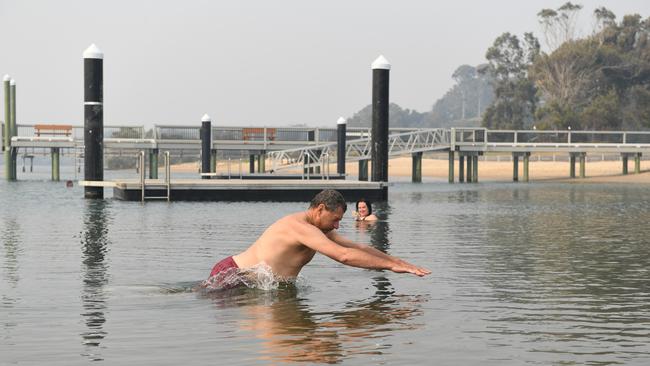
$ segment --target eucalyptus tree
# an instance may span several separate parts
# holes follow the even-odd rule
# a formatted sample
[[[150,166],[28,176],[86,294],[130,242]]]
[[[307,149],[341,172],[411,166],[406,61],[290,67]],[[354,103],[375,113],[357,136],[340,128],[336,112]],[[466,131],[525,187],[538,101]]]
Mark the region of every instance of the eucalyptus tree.
[[[540,49],[539,41],[530,33],[525,33],[522,42],[516,35],[506,32],[497,38],[487,52],[486,57],[488,64],[481,72],[488,73],[493,76],[495,99],[485,112],[483,116],[483,126],[490,128],[520,129],[529,126],[532,122],[537,104],[536,89],[528,74],[529,68],[539,55]]]

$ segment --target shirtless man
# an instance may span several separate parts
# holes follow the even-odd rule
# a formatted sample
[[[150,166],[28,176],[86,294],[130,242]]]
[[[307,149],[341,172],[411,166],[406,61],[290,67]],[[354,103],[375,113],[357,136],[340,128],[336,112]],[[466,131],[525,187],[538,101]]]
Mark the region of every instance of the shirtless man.
[[[303,267],[311,261],[317,251],[341,263],[356,267],[371,269],[386,269],[399,273],[411,273],[419,276],[430,275],[430,271],[389,255],[369,246],[353,242],[341,236],[336,231],[347,207],[343,196],[335,190],[324,190],[314,197],[307,211],[291,214],[280,219],[267,228],[261,236],[244,252],[225,259],[215,265],[210,275],[211,277],[232,268],[249,268],[264,262],[272,269],[273,273],[284,278],[295,278]]]

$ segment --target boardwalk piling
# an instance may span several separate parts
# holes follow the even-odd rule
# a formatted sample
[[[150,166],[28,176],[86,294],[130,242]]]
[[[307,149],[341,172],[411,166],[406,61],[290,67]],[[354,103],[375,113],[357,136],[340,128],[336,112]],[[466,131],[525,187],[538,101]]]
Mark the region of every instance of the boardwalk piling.
[[[389,76],[391,65],[383,56],[379,56],[372,64],[373,76],[372,99],[372,125],[371,148],[372,168],[371,181],[376,182],[388,182],[388,147],[389,115]]]
[[[83,52],[84,64],[84,179],[87,181],[103,181],[103,58],[104,56],[102,52],[96,45],[92,44]],[[84,197],[90,199],[103,199],[103,187],[84,186]]]
[[[526,152],[523,156],[523,181],[525,182],[529,182],[529,162],[530,152]]]
[[[622,166],[622,173],[623,175],[627,175],[628,173],[628,155],[627,153],[623,153],[621,154]]]
[[[358,180],[361,181],[368,181],[368,160],[359,160],[358,165]]]
[[[412,154],[412,182],[415,183],[421,183],[422,181],[422,159],[423,153],[421,152],[416,152]]]
[[[513,182],[518,182],[519,178],[519,168],[518,163],[519,157],[517,153],[512,153],[513,169]]]
[[[478,183],[478,154],[472,157],[473,161],[472,168],[473,166],[473,171],[472,178],[473,178],[472,182],[474,183]]]
[[[157,149],[150,149],[149,152],[149,161],[150,165],[149,172],[149,178],[152,179],[158,179],[158,158],[159,150]]]
[[[585,172],[586,168],[586,154],[585,152],[581,152],[580,155],[580,178],[585,178],[586,176]]]
[[[217,149],[211,149],[210,158],[210,172],[212,173],[216,173],[217,159]]]
[[[575,178],[576,176],[575,163],[576,165],[576,153],[570,153],[570,178]]]
[[[463,154],[461,153],[459,153],[459,182],[462,183],[465,181],[464,172],[465,166],[464,165],[465,158]]]
[[[640,166],[640,162],[642,154],[643,153],[636,153],[635,158],[635,174],[640,174],[641,171]]]
[[[8,149],[10,142],[10,123],[9,125],[10,117],[10,81],[11,79],[9,75],[5,75],[3,79],[4,103],[4,128],[3,132],[4,146]]]
[[[260,153],[258,156],[258,172],[261,173],[265,173],[265,167],[266,155],[266,151],[264,150],[260,152]]]
[[[454,183],[454,151],[449,151],[449,174],[448,179],[449,183]]]
[[[466,158],[466,179],[467,183],[472,183],[473,181],[473,167],[472,169],[473,163],[473,156],[471,155],[467,155]]]
[[[3,134],[5,150],[4,155],[5,178],[9,181],[11,180],[12,171],[11,166],[11,150],[10,146],[11,142],[11,126],[10,121],[11,117],[10,114],[11,110],[10,101],[10,81],[11,79],[9,75],[5,75],[3,79],[4,93],[4,112],[5,110],[4,119],[4,129]]]
[[[51,148],[51,177],[52,181],[57,181],[57,183],[60,179],[60,148]]]
[[[211,143],[211,121],[210,117],[206,113],[202,118],[202,123],[200,132],[201,142],[201,172],[206,173],[210,172]],[[202,176],[202,179],[209,179],[209,176]]]
[[[344,117],[340,117],[337,122],[337,174],[345,175],[346,146],[346,121]]]

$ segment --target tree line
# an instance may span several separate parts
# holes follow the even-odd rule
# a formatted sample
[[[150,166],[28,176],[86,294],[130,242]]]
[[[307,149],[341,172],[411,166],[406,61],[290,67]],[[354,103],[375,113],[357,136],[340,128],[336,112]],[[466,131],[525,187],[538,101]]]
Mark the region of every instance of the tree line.
[[[626,15],[618,22],[614,13],[604,7],[596,9],[593,14],[595,22],[591,34],[581,38],[576,37],[576,19],[583,6],[568,2],[556,9],[542,9],[537,15],[543,31],[542,35],[549,52],[542,51],[539,40],[531,33],[525,33],[522,39],[510,33],[503,33],[486,52],[488,66],[484,71],[494,76],[495,100],[483,115],[482,125],[489,128],[514,129],[529,128],[554,129],[619,130],[642,129],[650,127],[650,18],[643,20],[639,14]]]
[[[391,127],[449,127],[455,124],[470,125],[474,123],[493,129],[532,129],[638,130],[650,128],[650,18],[643,19],[639,14],[626,15],[619,21],[613,12],[602,6],[593,12],[593,26],[589,34],[582,36],[577,35],[577,20],[583,5],[568,2],[555,9],[542,9],[537,15],[542,30],[540,40],[532,33],[525,33],[522,37],[506,32],[497,37],[486,53],[487,63],[475,66],[461,65],[451,74],[456,84],[426,112],[422,113],[391,104],[389,110]],[[347,120],[351,126],[370,126],[371,112],[370,104]]]

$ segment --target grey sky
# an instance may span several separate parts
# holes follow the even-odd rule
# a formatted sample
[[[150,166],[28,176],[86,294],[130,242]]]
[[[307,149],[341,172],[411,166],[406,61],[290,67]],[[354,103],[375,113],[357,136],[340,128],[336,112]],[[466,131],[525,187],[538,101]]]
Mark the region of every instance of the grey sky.
[[[18,123],[83,123],[83,51],[93,42],[104,52],[104,84],[105,124],[147,125],[168,124],[198,125],[203,114],[208,113],[216,125],[285,125],[302,123],[312,126],[335,125],[338,116],[348,117],[371,102],[371,62],[382,53],[391,63],[391,101],[407,108],[425,111],[453,85],[451,74],[461,63],[474,65],[484,62],[484,53],[497,36],[506,31],[518,34],[528,31],[539,32],[536,14],[541,8],[556,8],[566,1],[513,0],[475,1],[381,1],[377,0],[281,1],[88,1],[14,1],[0,0],[0,75],[9,74],[17,81]],[[585,6],[580,15],[584,33],[591,24],[593,9],[605,5],[620,18],[625,14],[640,13],[644,18],[650,16],[650,0],[602,1],[574,1]]]

